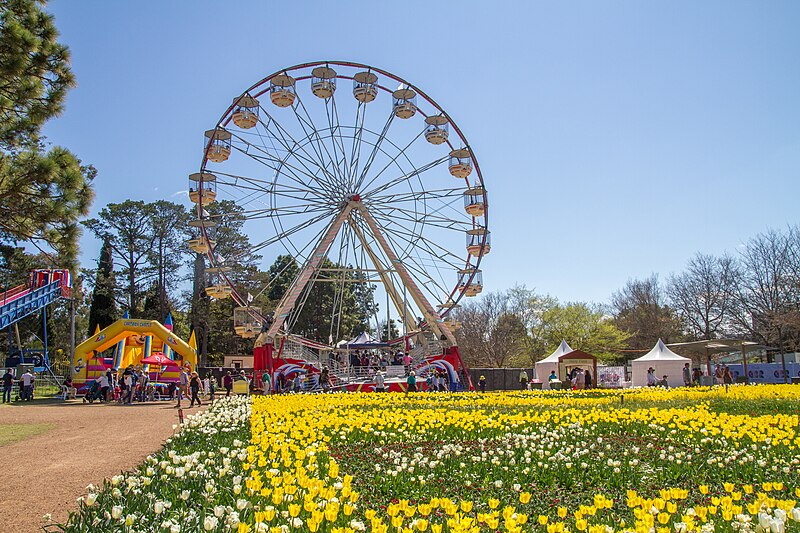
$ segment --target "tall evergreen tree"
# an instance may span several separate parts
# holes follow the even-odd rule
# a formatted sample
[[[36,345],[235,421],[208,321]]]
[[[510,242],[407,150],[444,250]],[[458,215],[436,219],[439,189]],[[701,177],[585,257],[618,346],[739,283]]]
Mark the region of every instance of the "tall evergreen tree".
[[[150,262],[152,256],[153,236],[148,221],[152,209],[142,201],[127,200],[118,204],[112,203],[100,210],[98,218],[88,219],[82,223],[99,238],[109,243],[115,259],[115,263],[119,265],[119,276],[126,281],[118,290],[121,296],[120,300],[130,312],[131,318],[140,316],[146,290],[149,286],[155,274]]]
[[[103,329],[112,323],[117,317],[116,301],[114,297],[115,279],[111,243],[104,239],[98,263],[89,312],[89,320],[87,336],[92,336],[97,326]]]
[[[37,0],[0,0],[0,241],[8,242],[27,241],[40,248],[44,245],[56,251],[60,266],[74,269],[77,255],[79,232],[78,219],[87,214],[93,198],[92,182],[97,172],[90,166],[84,166],[72,153],[61,147],[54,147],[47,153],[40,136],[41,128],[48,120],[61,112],[66,91],[76,83],[69,67],[69,53],[65,46],[57,42],[58,35],[52,16],[42,11],[45,2]]]

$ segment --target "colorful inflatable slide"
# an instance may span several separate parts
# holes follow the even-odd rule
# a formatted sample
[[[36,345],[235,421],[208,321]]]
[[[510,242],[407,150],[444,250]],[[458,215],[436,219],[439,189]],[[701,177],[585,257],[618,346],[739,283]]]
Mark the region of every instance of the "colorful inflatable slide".
[[[188,343],[177,337],[172,331],[172,316],[168,315],[163,325],[157,321],[124,318],[117,321],[102,330],[96,331],[94,335],[76,347],[73,362],[73,381],[79,389],[83,384],[94,379],[110,368],[115,371],[131,366],[144,368],[154,381],[168,382],[177,380],[180,366],[188,364],[193,370],[197,363],[196,342],[193,332]],[[142,360],[160,353],[176,363],[167,365],[153,365],[143,364]],[[113,348],[113,356],[108,358],[102,356],[102,352]]]

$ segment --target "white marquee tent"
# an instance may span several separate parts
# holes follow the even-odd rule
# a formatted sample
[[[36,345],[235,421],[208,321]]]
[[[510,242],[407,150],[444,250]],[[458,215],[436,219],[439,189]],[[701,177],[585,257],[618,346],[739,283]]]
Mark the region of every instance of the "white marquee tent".
[[[632,361],[632,386],[647,386],[647,374],[648,368],[654,368],[656,379],[661,380],[666,374],[669,387],[678,387],[684,385],[682,371],[686,363],[691,363],[691,359],[679,355],[673,352],[659,339],[653,349],[645,355]]]
[[[558,369],[560,358],[564,355],[573,351],[573,350],[564,339],[559,346],[552,354],[538,362],[535,365],[536,376],[538,380],[542,382],[545,389],[549,388],[548,376],[550,375],[551,371],[555,371],[558,375]]]

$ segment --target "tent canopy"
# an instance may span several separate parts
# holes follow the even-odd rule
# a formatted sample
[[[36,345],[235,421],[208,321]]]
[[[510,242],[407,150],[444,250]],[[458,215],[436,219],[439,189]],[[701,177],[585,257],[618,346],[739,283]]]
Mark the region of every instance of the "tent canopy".
[[[140,362],[142,364],[149,364],[167,366],[179,366],[179,362],[173,360],[167,357],[162,353],[155,353],[150,356],[142,359]]]
[[[673,352],[665,345],[660,338],[651,351],[644,355],[632,361],[633,362],[649,362],[653,363],[663,361],[670,361],[691,362],[690,359],[679,355]]]
[[[544,359],[543,359],[537,363],[558,363],[561,357],[566,354],[572,352],[573,350],[564,339],[562,341],[558,348],[554,352]]]
[[[389,344],[376,339],[366,332],[362,332],[359,336],[340,346],[340,348],[351,349],[364,349],[385,348],[390,346]]]

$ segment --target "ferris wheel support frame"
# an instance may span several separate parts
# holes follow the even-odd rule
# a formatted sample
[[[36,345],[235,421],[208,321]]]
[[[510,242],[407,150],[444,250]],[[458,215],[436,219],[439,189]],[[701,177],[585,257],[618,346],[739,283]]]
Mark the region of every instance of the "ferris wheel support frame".
[[[357,210],[364,220],[389,261],[392,263],[394,270],[410,293],[431,330],[438,336],[447,339],[452,347],[457,345],[454,335],[440,318],[407,271],[383,235],[378,224],[361,201],[359,196],[355,195],[347,203],[322,236],[316,248],[293,282],[290,288],[279,302],[274,312],[274,319],[266,334],[266,343],[272,344],[311,277],[317,270],[344,223],[348,220],[353,210]],[[379,259],[359,231],[358,237],[382,277],[386,275]],[[391,283],[385,285],[401,314],[407,318],[402,301]]]
[[[365,221],[389,260],[411,295],[429,326],[439,337],[444,336],[449,342],[451,347],[457,345],[454,335],[444,323],[440,321],[440,317],[425,297],[383,235],[378,224],[366,208],[359,202],[356,207]]]
[[[333,221],[327,230],[322,236],[317,246],[311,256],[295,279],[290,288],[280,300],[274,312],[274,320],[267,332],[267,342],[271,344],[293,308],[297,300],[313,274],[317,271],[322,261],[327,255],[329,249],[342,226],[356,205],[356,201],[352,198]]]
[[[391,278],[387,275],[389,268],[384,266],[381,260],[368,244],[360,228],[350,219],[350,226],[354,233],[361,243],[365,251],[372,261],[376,268],[386,291],[405,325],[406,331],[412,331],[416,329],[416,325],[413,320],[413,316],[410,318],[405,300],[401,297]]]

